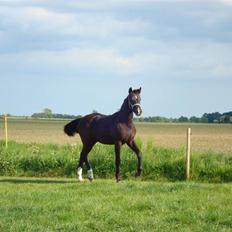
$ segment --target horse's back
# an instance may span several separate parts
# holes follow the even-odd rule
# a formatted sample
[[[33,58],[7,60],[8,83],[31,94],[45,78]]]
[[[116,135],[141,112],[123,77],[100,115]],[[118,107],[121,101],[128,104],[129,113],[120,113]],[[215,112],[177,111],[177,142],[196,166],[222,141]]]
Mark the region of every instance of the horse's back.
[[[109,116],[98,113],[94,113],[84,116],[80,122],[79,128],[79,133],[83,142],[86,141],[94,143],[99,142],[105,144],[113,144],[117,141],[122,141],[120,142],[124,143],[130,142],[134,138],[136,131],[134,126],[133,123],[129,126],[128,124],[120,122],[119,121],[116,114],[110,115]]]
[[[79,124],[79,133],[82,140],[84,142],[86,141],[94,143],[99,142],[107,144],[112,144],[114,143],[112,137],[111,128],[113,123],[109,116],[98,113],[93,113],[82,117],[82,118]]]

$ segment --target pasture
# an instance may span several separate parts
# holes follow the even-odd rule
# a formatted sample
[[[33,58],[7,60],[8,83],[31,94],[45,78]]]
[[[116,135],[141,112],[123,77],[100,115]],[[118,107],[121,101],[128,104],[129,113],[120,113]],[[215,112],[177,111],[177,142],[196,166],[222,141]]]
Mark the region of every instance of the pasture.
[[[74,179],[18,178],[0,177],[0,231],[28,231],[32,232],[47,231],[142,231],[146,232],[161,231],[221,231],[228,232],[232,230],[232,184],[211,184],[179,182],[173,183],[163,183],[132,181],[125,181],[117,184],[112,180],[97,180],[93,182],[77,183]]]
[[[205,152],[207,151],[220,152],[230,154],[232,154],[232,124],[186,124],[162,123],[164,124],[156,123],[136,123],[137,133],[137,138],[139,138],[145,143],[149,141],[159,147],[168,148],[176,148],[185,147],[186,143],[186,129],[190,126],[192,129],[192,147],[193,151]],[[73,137],[69,137],[63,133],[63,126],[69,121],[63,120],[21,120],[9,119],[9,139],[21,143],[40,143],[63,144],[76,144],[80,142],[79,135]],[[4,140],[3,123],[1,119],[0,128],[0,140]]]
[[[63,132],[63,126],[69,121],[57,120],[21,120],[9,119],[9,135],[10,141],[6,150],[4,143],[3,123],[0,123],[0,231],[147,231],[232,231],[232,184],[227,182],[232,182],[232,125],[204,124],[153,124],[137,123],[137,141],[144,155],[144,167],[142,178],[135,180],[136,160],[135,155],[125,146],[123,147],[121,168],[122,182],[116,185],[114,178],[115,172],[113,147],[99,144],[95,146],[90,155],[90,161],[93,167],[96,179],[91,183],[87,181],[81,183],[77,183],[75,170],[81,148],[80,140],[78,135],[73,138],[67,137]],[[185,156],[186,130],[190,126],[192,130],[192,142],[193,148],[191,170],[191,182],[185,182]]]

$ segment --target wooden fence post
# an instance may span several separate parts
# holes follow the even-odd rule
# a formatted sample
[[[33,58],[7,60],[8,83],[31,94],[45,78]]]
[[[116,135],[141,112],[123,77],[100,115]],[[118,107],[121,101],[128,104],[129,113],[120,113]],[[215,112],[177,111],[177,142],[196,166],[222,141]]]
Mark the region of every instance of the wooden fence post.
[[[5,133],[5,145],[7,149],[8,146],[8,127],[7,118],[7,114],[5,114],[4,117]]]
[[[189,180],[190,178],[190,161],[191,145],[191,128],[188,128],[187,131],[187,140],[186,155],[186,179]]]

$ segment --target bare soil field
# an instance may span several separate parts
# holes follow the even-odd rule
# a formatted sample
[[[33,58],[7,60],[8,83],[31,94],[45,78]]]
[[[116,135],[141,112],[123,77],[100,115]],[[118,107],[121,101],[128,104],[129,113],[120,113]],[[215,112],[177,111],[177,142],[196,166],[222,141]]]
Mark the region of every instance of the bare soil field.
[[[195,151],[211,151],[232,154],[232,124],[185,124],[163,123],[136,123],[137,133],[137,138],[140,138],[145,143],[149,141],[160,147],[175,148],[185,147],[186,141],[186,132],[188,127],[192,127],[192,149]],[[69,121],[65,120],[23,120],[9,119],[8,127],[9,139],[22,143],[41,143],[70,144],[75,144],[80,142],[80,139],[78,135],[74,137],[69,137],[63,133],[63,126]],[[4,140],[4,126],[2,118],[0,124],[0,140]]]

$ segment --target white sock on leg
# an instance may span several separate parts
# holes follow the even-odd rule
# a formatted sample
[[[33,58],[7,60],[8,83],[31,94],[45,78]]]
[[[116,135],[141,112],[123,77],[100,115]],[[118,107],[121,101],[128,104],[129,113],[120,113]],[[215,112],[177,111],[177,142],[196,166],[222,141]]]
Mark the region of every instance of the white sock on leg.
[[[87,176],[89,180],[93,180],[94,178],[93,174],[93,170],[91,169],[90,168],[87,172]]]
[[[83,181],[82,174],[82,168],[80,166],[77,170],[78,179],[79,181]]]

